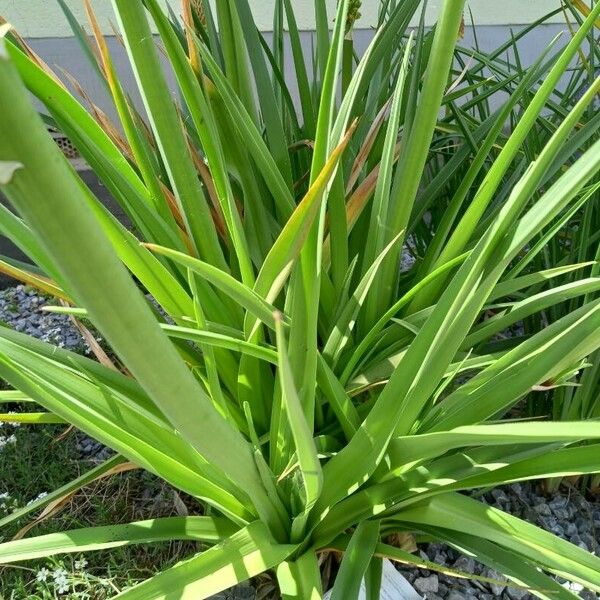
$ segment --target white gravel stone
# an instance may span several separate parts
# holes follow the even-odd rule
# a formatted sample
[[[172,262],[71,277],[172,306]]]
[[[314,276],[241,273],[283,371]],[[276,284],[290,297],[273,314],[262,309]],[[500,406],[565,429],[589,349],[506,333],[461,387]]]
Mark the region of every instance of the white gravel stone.
[[[439,581],[438,576],[434,574],[427,577],[420,577],[415,580],[413,584],[414,588],[419,592],[424,594],[434,592],[432,593],[438,592],[439,588]]]

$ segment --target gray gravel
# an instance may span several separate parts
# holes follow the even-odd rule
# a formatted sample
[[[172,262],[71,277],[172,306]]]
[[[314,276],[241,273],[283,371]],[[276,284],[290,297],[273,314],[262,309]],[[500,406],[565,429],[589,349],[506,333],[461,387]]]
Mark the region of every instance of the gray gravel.
[[[480,498],[486,503],[530,522],[600,556],[600,502],[589,502],[576,489],[562,490],[548,498],[540,494],[535,483],[517,484],[495,489]],[[505,600],[529,600],[535,597],[524,591],[507,586],[453,578],[426,570],[402,568],[400,573],[428,600],[485,600],[493,598],[501,598]],[[500,575],[478,563],[472,558],[462,555],[444,544],[432,543],[419,548],[422,558],[453,569],[498,580],[503,579]],[[584,590],[582,586],[561,581],[564,586],[587,600],[600,600],[600,595]]]
[[[0,322],[18,331],[68,350],[86,355],[92,355],[90,348],[68,316],[46,312],[41,310],[43,306],[50,304],[55,305],[56,301],[40,294],[31,288],[21,285],[0,291]],[[77,431],[77,447],[82,458],[89,459],[98,462],[106,460],[113,454],[112,450],[82,433]]]
[[[0,292],[0,321],[19,332],[25,333],[39,339],[73,351],[88,354],[90,350],[77,329],[70,321],[68,316],[49,313],[41,311],[42,307],[48,304],[57,304],[40,295],[35,290],[21,285],[12,288],[8,288]]]
[[[600,556],[600,502],[592,503],[583,498],[576,490],[562,491],[549,498],[538,494],[536,484],[514,484],[507,487],[493,490],[482,497],[485,502],[535,524],[575,544]],[[80,353],[90,354],[90,350],[78,331],[66,316],[47,313],[40,310],[49,300],[23,285],[0,291],[0,321],[15,329],[37,338]],[[401,569],[402,573],[421,595],[428,600],[486,600],[497,598],[508,600],[528,600],[534,596],[520,590],[501,585],[460,580],[421,569]],[[434,543],[420,547],[421,558],[458,570],[495,579],[502,579],[497,574],[473,560],[442,544]],[[100,443],[82,434],[78,434],[78,449],[82,457],[95,460],[103,460],[109,457],[113,452]],[[253,589],[241,586],[216,598],[253,598]],[[581,586],[571,585],[570,589],[586,600],[600,600],[600,596],[581,590]]]

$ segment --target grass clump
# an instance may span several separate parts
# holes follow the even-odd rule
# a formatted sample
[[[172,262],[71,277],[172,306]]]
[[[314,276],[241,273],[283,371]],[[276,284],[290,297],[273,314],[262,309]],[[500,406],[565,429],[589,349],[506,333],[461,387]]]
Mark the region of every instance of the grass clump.
[[[137,465],[191,498],[197,510],[173,517],[144,518],[107,527],[82,527],[0,543],[0,564],[176,541],[200,544],[203,549],[118,595],[122,599],[203,598],[258,575],[270,573],[282,598],[318,598],[332,584],[334,599],[356,597],[364,576],[370,597],[377,597],[383,558],[420,565],[420,560],[395,541],[410,532],[446,542],[543,598],[573,596],[552,577],[556,575],[600,592],[600,558],[461,492],[524,480],[598,473],[599,424],[580,415],[571,421],[514,419],[513,408],[537,390],[570,384],[600,345],[600,282],[593,263],[581,256],[534,264],[573,216],[597,199],[600,143],[589,107],[600,89],[600,80],[591,80],[576,103],[556,90],[593,35],[600,4],[582,19],[573,3],[566,6],[580,20],[564,48],[552,44],[528,70],[501,58],[513,42],[467,64],[458,45],[464,3],[443,1],[435,29],[409,27],[422,11],[420,1],[381,2],[378,29],[365,55],[356,60],[348,29],[355,3],[339,1],[331,36],[327,11],[319,1],[314,65],[305,63],[291,1],[276,3],[274,45],[268,46],[255,26],[247,0],[183,3],[182,21],[165,14],[156,0],[114,0],[115,16],[146,110],[133,106],[120,81],[90,5],[86,4],[95,45],[72,23],[84,49],[113,100],[121,127],[114,126],[93,104],[88,112],[10,27],[4,26],[0,64],[0,182],[16,213],[2,212],[2,228],[38,266],[15,272],[63,302],[52,310],[90,320],[111,349],[92,360],[0,328],[0,373],[30,407],[19,419],[70,423],[115,450],[118,456],[33,504],[31,512],[102,475]],[[29,101],[27,90],[43,102],[51,121],[68,136],[126,212],[134,228],[130,233],[102,206],[59,153]],[[533,330],[498,345],[497,335],[525,319],[576,299],[578,304]],[[284,23],[289,30],[300,107],[297,111],[284,76]],[[177,101],[171,94],[151,29],[155,28],[181,94]],[[322,556],[344,554],[337,574],[320,568]],[[408,245],[417,261],[402,273],[399,259]],[[488,101],[498,90],[511,94],[493,111]],[[589,73],[587,57],[579,72]]]

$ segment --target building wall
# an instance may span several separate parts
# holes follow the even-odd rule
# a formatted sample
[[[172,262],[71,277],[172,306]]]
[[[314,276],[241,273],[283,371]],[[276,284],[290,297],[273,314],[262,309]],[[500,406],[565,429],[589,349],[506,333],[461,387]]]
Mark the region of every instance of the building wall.
[[[113,114],[112,106],[94,72],[90,68],[56,0],[0,0],[0,15],[7,19],[49,65],[58,66],[74,76],[100,107]],[[467,11],[466,15],[467,27],[463,46],[472,47],[475,30],[478,43],[483,50],[495,48],[511,37],[511,30],[518,30],[561,6],[561,0],[466,0]],[[111,0],[90,0],[106,34],[109,47],[126,88],[135,98],[136,90],[125,52],[114,36],[111,24],[116,23]],[[532,63],[559,32],[566,29],[563,14],[558,14],[530,33],[518,44],[523,64]],[[354,36],[359,53],[366,48],[372,37],[380,0],[362,0],[361,17]],[[302,39],[308,60],[311,52],[314,23],[314,0],[291,0],[302,34]],[[249,0],[258,24],[269,40],[275,0]],[[81,24],[87,23],[82,0],[65,0]],[[444,0],[428,0],[427,19],[429,25],[435,22]],[[182,0],[158,0],[178,14]],[[331,23],[338,0],[324,0],[328,7]],[[287,51],[286,70],[288,75],[293,72],[291,52]],[[476,30],[469,26],[471,13]],[[563,45],[568,36],[563,36],[557,46]],[[222,0],[210,0],[212,4]]]
[[[110,99],[95,73],[89,66],[60,9],[57,0],[0,0],[0,15],[7,19],[49,65],[58,66],[74,76],[89,95],[109,116],[116,120],[114,108]],[[467,0],[477,31],[478,44],[485,50],[497,47],[510,38],[511,29],[517,30],[560,6],[560,0]],[[141,103],[125,51],[114,36],[111,25],[115,21],[110,0],[90,0],[102,24],[113,59],[122,81],[136,103]],[[529,65],[565,26],[559,16],[531,32],[518,44],[522,62]],[[372,38],[379,0],[363,0],[362,16],[355,34],[355,41],[359,54],[365,49]],[[302,32],[302,40],[308,59],[312,45],[314,22],[313,0],[292,0]],[[268,41],[275,0],[250,0],[259,27],[265,32]],[[115,212],[115,206],[104,188],[90,171],[81,174],[95,194]],[[4,237],[0,235],[0,254],[21,260],[25,257]],[[82,0],[65,0],[82,24],[86,22]],[[429,0],[427,18],[428,24],[435,22],[442,0]],[[468,47],[473,45],[474,33],[472,28],[467,27],[462,45]],[[292,82],[293,64],[289,50],[286,54],[286,72]],[[15,282],[0,275],[0,289]],[[165,0],[177,12],[182,0]],[[338,0],[326,0],[332,16]],[[171,80],[174,96],[176,87]],[[172,76],[168,69],[167,76]]]
[[[4,16],[50,66],[57,66],[73,75],[98,105],[112,116],[114,112],[112,105],[95,73],[89,66],[56,0],[0,0],[0,16]],[[511,37],[511,30],[518,30],[561,6],[561,0],[467,0],[467,7],[473,16],[478,43],[483,50],[495,48]],[[116,23],[111,0],[90,0],[106,34],[108,44],[125,87],[136,99],[137,91],[125,52],[114,36],[112,24]],[[559,32],[566,29],[563,16],[558,14],[530,33],[518,44],[523,64],[532,63]],[[366,48],[372,37],[380,0],[362,0],[362,15],[354,36],[359,53]],[[302,32],[302,39],[308,60],[311,52],[314,23],[314,0],[291,0]],[[275,0],[249,0],[259,26],[268,40]],[[81,24],[87,23],[82,0],[65,0]],[[428,0],[427,24],[434,23],[444,0]],[[462,46],[473,46],[474,30],[468,25]],[[158,0],[178,14],[181,0]],[[291,52],[287,51],[286,70],[288,75],[294,73]],[[338,0],[325,0],[332,20]],[[557,46],[563,45],[568,37],[564,35]],[[471,21],[467,12],[467,26]],[[209,0],[214,4],[217,0]]]
[[[70,37],[71,33],[56,0],[0,0],[0,14],[7,18],[25,38],[59,38]],[[520,25],[529,23],[555,9],[560,7],[560,0],[467,0],[467,6],[472,13],[475,23],[481,26]],[[270,31],[275,0],[250,0],[259,27],[264,31]],[[292,0],[300,28],[306,30],[314,29],[314,0]],[[106,33],[111,33],[110,21],[114,19],[111,0],[92,0],[92,4]],[[363,0],[361,11],[363,16],[358,24],[359,28],[370,29],[376,22],[379,0]],[[434,21],[443,0],[429,0],[427,16],[429,24]],[[75,14],[84,21],[83,0],[66,0],[68,4]],[[180,0],[161,0],[170,5],[177,13],[180,5]],[[332,15],[338,0],[326,0],[330,13]],[[561,21],[560,15],[553,18],[556,23]]]

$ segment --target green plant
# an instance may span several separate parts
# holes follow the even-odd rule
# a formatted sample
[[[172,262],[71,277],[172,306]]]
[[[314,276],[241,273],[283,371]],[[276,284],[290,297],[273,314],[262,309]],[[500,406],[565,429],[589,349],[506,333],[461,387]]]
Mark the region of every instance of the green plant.
[[[459,492],[516,481],[599,472],[596,446],[577,443],[600,438],[598,422],[514,422],[508,411],[534,388],[569,375],[600,346],[600,301],[591,297],[600,287],[595,275],[559,285],[561,278],[590,266],[588,262],[567,263],[514,277],[507,276],[539,234],[597,194],[600,141],[584,146],[595,134],[598,119],[582,120],[600,87],[597,79],[572,108],[555,104],[552,94],[600,15],[598,4],[562,50],[549,49],[534,66],[490,78],[481,74],[498,58],[480,54],[466,81],[453,61],[463,10],[462,2],[444,1],[436,28],[408,30],[420,1],[382,2],[379,28],[364,57],[354,63],[347,0],[340,0],[331,39],[324,4],[316,1],[317,35],[313,77],[308,77],[290,0],[277,2],[273,50],[256,30],[247,0],[218,1],[214,15],[208,2],[183,2],[184,25],[166,17],[156,0],[114,0],[115,11],[150,125],[127,98],[88,5],[98,51],[94,52],[76,24],[72,25],[113,98],[123,134],[94,105],[88,113],[7,25],[0,51],[0,185],[18,213],[0,210],[0,226],[35,262],[38,270],[14,269],[68,304],[54,309],[90,319],[118,357],[117,367],[70,354],[4,328],[0,330],[0,374],[18,390],[4,397],[32,400],[51,412],[4,418],[65,420],[115,449],[121,456],[0,522],[2,526],[60,497],[128,459],[196,499],[204,514],[59,533],[0,544],[0,563],[168,540],[195,540],[208,548],[121,595],[120,599],[201,598],[272,569],[283,598],[319,598],[323,587],[317,556],[326,552],[346,552],[334,585],[334,598],[354,598],[365,574],[371,597],[376,597],[382,557],[423,565],[423,561],[390,542],[396,532],[419,532],[450,543],[543,598],[575,597],[547,574],[558,574],[600,592],[600,558]],[[99,204],[54,146],[29,101],[25,87],[46,105],[50,121],[67,134],[128,214],[135,229],[130,234]],[[559,302],[587,295],[588,301],[530,336],[490,350],[486,344],[512,324]],[[301,107],[297,116],[283,73],[283,22],[287,19]],[[183,97],[181,108],[169,92],[147,18],[153,21]],[[423,259],[406,275],[397,268],[403,246],[420,237],[427,248]],[[542,291],[493,319],[483,320],[491,306],[535,285]],[[486,116],[488,98],[502,88],[513,92],[500,108]],[[548,132],[535,158],[522,150],[542,131]],[[438,226],[435,237],[426,232],[428,213]],[[547,108],[556,111],[554,126],[548,131]]]

